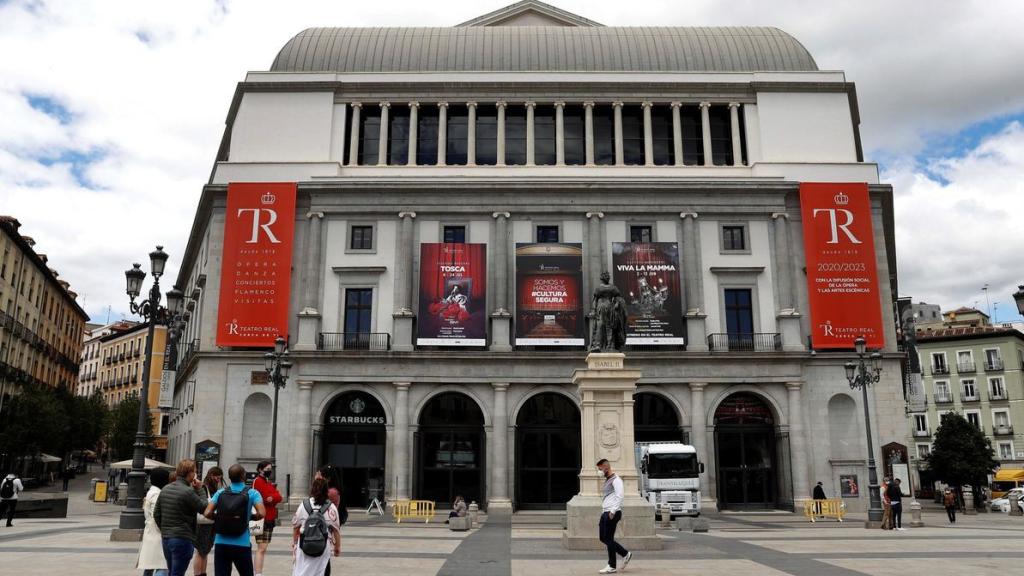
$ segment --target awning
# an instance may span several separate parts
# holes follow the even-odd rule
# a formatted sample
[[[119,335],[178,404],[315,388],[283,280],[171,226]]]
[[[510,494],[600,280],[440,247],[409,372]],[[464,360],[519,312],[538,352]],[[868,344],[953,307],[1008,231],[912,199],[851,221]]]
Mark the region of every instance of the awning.
[[[40,453],[39,460],[45,463],[52,463],[61,462],[62,459],[49,454],[44,453]]]
[[[1024,481],[1024,469],[1015,469],[1007,468],[1005,469],[1001,469],[997,471],[994,479],[996,482],[1005,481]]]
[[[149,470],[157,468],[164,468],[171,469],[175,468],[174,466],[147,458],[144,461],[144,469]],[[110,467],[116,469],[132,469],[133,460],[125,460],[111,464]]]

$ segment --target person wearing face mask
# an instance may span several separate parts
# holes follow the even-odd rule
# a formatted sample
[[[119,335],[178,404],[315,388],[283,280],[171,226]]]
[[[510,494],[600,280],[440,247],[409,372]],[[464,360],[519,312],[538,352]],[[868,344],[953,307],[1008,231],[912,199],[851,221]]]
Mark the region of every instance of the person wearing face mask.
[[[277,506],[282,500],[282,496],[272,481],[274,465],[269,461],[261,461],[257,467],[258,476],[253,483],[253,488],[259,492],[262,497],[266,512],[263,533],[254,537],[257,547],[254,556],[254,566],[255,576],[262,576],[264,562],[266,553],[271,542],[276,521],[278,515]]]
[[[599,573],[608,574],[617,572],[617,555],[623,557],[622,564],[623,572],[632,558],[632,553],[628,551],[614,539],[616,527],[622,516],[621,509],[624,497],[624,488],[623,481],[613,472],[609,463],[605,458],[597,462],[597,467],[604,476],[602,512],[599,524],[599,540],[607,546],[608,556],[608,564]]]

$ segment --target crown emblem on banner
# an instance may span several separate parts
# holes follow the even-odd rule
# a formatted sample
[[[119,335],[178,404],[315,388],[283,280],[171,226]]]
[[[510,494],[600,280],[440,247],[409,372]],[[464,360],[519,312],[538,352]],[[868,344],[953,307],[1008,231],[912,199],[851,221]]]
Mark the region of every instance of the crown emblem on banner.
[[[834,196],[834,201],[836,205],[843,206],[849,204],[849,197],[842,192],[840,192]]]
[[[266,193],[261,196],[261,203],[265,205],[273,205],[276,201],[276,196],[268,190]]]

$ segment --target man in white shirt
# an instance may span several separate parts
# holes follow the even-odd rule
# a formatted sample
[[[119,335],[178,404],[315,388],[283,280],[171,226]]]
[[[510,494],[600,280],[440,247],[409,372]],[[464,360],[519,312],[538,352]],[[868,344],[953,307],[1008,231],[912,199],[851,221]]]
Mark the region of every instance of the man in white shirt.
[[[601,459],[597,464],[597,468],[601,471],[606,479],[603,488],[603,499],[602,512],[599,524],[599,540],[607,546],[608,554],[608,564],[599,573],[608,574],[617,572],[617,555],[623,557],[622,566],[623,572],[633,555],[617,542],[614,538],[616,527],[622,516],[621,510],[624,496],[624,488],[622,480],[612,472],[609,462],[605,459]]]
[[[11,528],[14,516],[19,494],[24,488],[22,482],[13,473],[9,473],[0,483],[0,518],[6,513],[6,526]]]

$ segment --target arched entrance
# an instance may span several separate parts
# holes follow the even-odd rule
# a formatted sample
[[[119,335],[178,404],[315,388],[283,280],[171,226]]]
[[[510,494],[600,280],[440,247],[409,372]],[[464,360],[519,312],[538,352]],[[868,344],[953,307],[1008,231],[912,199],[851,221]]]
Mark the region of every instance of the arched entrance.
[[[485,446],[484,417],[477,403],[467,395],[455,392],[447,392],[438,395],[429,400],[419,416],[419,429],[416,435],[417,479],[416,490],[417,498],[435,501],[441,505],[450,504],[456,495],[462,495],[467,502],[475,501],[483,505],[485,467],[484,462]]]
[[[721,508],[741,509],[774,508],[777,503],[775,438],[772,412],[765,401],[752,393],[737,393],[726,398],[715,411],[715,439],[719,503]]]
[[[516,505],[522,509],[564,509],[565,505],[579,490],[579,476],[581,465],[580,411],[572,400],[561,394],[549,392],[535,395],[526,401],[519,411],[516,422]]]
[[[658,394],[641,392],[634,395],[634,441],[639,442],[683,442],[684,438],[679,421],[679,417],[675,408],[666,398]]]
[[[329,463],[340,469],[342,476],[342,493],[346,505],[354,507],[366,507],[375,495],[379,497],[383,492],[385,473],[386,431],[386,416],[383,408],[373,395],[360,391],[351,391],[339,395],[329,406],[324,416],[323,441],[324,445],[320,465]]]

